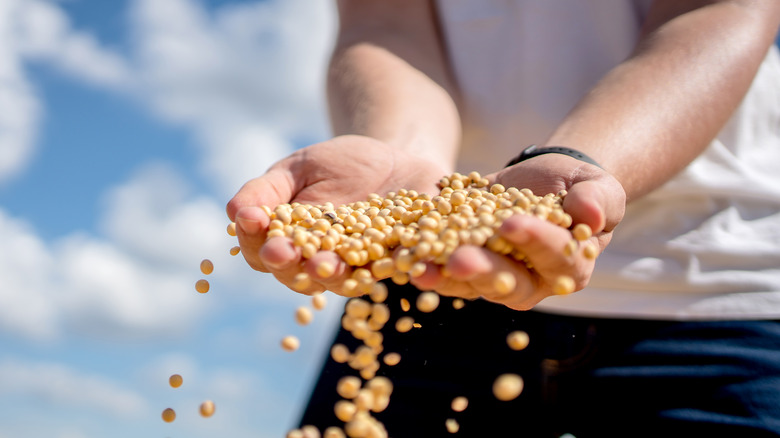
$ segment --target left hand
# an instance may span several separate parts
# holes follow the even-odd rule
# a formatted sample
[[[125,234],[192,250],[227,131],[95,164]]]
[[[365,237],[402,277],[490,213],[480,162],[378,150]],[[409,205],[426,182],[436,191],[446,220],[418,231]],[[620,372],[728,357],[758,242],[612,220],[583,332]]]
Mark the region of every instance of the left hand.
[[[528,310],[545,298],[554,294],[553,286],[560,275],[566,275],[575,280],[575,291],[586,287],[596,262],[581,255],[565,256],[562,250],[572,238],[569,230],[532,216],[516,215],[504,221],[499,230],[500,235],[523,251],[534,268],[529,270],[525,265],[481,247],[463,246],[455,250],[446,265],[449,275],[445,276],[431,264],[423,276],[412,279],[413,284],[423,290],[435,290],[443,295],[472,299],[479,297],[519,310]],[[507,187],[528,188],[538,195],[568,190],[562,207],[572,218],[574,224],[583,223],[589,226],[593,232],[590,242],[598,246],[600,253],[609,243],[614,229],[621,220],[625,212],[626,196],[622,186],[612,175],[600,168],[561,154],[545,154],[520,163],[487,176],[491,183],[499,183]],[[492,282],[495,274],[502,271],[511,272],[516,281],[516,288],[506,295],[495,291]]]

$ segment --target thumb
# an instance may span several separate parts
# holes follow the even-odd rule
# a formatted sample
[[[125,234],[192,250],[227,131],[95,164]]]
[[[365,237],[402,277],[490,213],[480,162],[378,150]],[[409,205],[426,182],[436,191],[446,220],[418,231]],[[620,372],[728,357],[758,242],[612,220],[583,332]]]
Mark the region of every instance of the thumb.
[[[583,223],[589,226],[594,233],[609,232],[620,222],[625,211],[625,193],[617,180],[611,183],[602,179],[592,179],[575,183],[569,189],[563,203],[564,210],[571,215],[573,223]]]
[[[244,184],[241,188],[228,203],[226,208],[228,217],[249,234],[253,234],[268,225],[269,217],[260,207],[265,206],[273,210],[277,205],[291,201],[294,191],[292,179],[286,170],[274,167],[262,176],[251,180]]]

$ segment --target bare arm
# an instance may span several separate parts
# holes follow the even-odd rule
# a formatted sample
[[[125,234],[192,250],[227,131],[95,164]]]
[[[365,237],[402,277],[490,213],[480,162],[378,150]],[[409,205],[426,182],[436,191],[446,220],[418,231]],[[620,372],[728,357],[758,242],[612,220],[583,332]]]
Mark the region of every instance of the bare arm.
[[[639,42],[632,56],[609,73],[577,106],[547,141],[551,145],[566,145],[581,149],[593,157],[620,181],[625,189],[629,202],[663,183],[693,160],[714,138],[741,101],[776,35],[780,24],[780,2],[773,0],[749,0],[701,1],[657,0],[652,5]]]
[[[548,139],[546,144],[574,147],[595,158],[604,170],[563,155],[549,154],[539,156],[498,172],[492,177],[506,186],[530,187],[543,193],[566,189],[569,193],[563,205],[576,221],[588,224],[595,232],[593,240],[602,249],[609,243],[614,229],[623,217],[626,204],[661,185],[696,158],[716,136],[743,98],[776,35],[780,21],[780,2],[773,0],[740,1],[656,0],[652,6],[633,54],[607,74],[578,104]],[[528,309],[551,293],[553,280],[561,275],[572,276],[579,290],[586,286],[594,268],[594,263],[562,256],[561,250],[570,236],[543,222],[530,217],[514,216],[503,223],[502,235],[524,251],[534,266],[533,272],[514,266],[518,287],[510,296],[495,297],[488,280],[493,271],[510,269],[508,262],[486,251],[469,248],[458,249],[450,259],[451,280],[430,276],[418,285],[458,295],[477,294],[517,309]]]
[[[452,81],[445,57],[432,2],[420,0],[343,0],[339,2],[340,28],[328,75],[328,93],[333,130],[337,134],[357,134],[371,137],[403,150],[413,151],[441,164],[448,171],[452,171],[457,154],[460,137],[460,122],[454,99]]]
[[[430,193],[441,176],[452,171],[460,139],[460,124],[431,2],[420,0],[344,0],[339,3],[340,27],[328,74],[328,95],[335,138],[300,149],[275,164],[264,174],[246,183],[227,205],[228,216],[237,223],[237,234],[243,255],[252,268],[273,273],[281,282],[290,285],[297,273],[308,270],[316,282],[304,294],[326,289],[339,291],[350,270],[332,251],[321,251],[314,259],[302,264],[301,250],[284,237],[268,238],[266,232],[270,219],[260,206],[274,207],[281,203],[297,202],[317,204],[331,202],[337,205],[364,199],[371,192],[382,194],[404,188]],[[319,261],[328,261],[337,266],[336,275],[321,279],[313,269]]]

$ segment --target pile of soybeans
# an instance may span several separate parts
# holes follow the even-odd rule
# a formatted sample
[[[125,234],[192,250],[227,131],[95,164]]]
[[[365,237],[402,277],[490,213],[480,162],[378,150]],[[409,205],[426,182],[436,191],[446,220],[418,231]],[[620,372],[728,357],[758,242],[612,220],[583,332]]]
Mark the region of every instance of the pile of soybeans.
[[[525,254],[496,232],[505,219],[513,215],[532,215],[570,231],[572,239],[561,250],[566,256],[596,258],[598,250],[589,240],[591,229],[585,224],[572,225],[572,218],[561,208],[566,191],[538,196],[528,189],[506,188],[498,183],[492,185],[475,171],[466,175],[455,173],[439,180],[440,193],[434,196],[403,189],[382,196],[372,193],[366,200],[338,206],[332,204],[310,205],[295,203],[278,205],[274,209],[262,207],[271,219],[267,232],[267,237],[287,237],[300,249],[304,263],[320,251],[334,251],[351,269],[351,273],[334,292],[349,297],[341,323],[362,344],[353,352],[340,343],[332,347],[331,356],[336,362],[346,364],[358,372],[360,376],[344,376],[335,388],[342,399],[334,407],[335,414],[344,423],[343,427],[330,427],[321,433],[312,425],[289,431],[287,438],[380,438],[388,436],[384,426],[371,415],[387,408],[392,394],[392,381],[376,374],[381,365],[394,366],[402,359],[398,353],[383,351],[383,336],[381,331],[390,319],[388,288],[381,280],[389,279],[400,286],[425,272],[429,264],[437,265],[446,276],[446,264],[453,251],[461,245],[475,245],[508,257],[533,269]],[[497,399],[507,401],[515,398],[522,392],[523,382],[519,375],[503,374],[495,379],[493,391]],[[311,305],[319,310],[326,304],[319,285],[306,271],[296,275],[290,287],[298,292],[314,294]],[[508,294],[515,290],[516,280],[510,272],[495,272],[492,283],[497,294]],[[418,310],[428,314],[439,306],[439,296],[434,292],[421,292],[415,304]],[[528,344],[528,336],[522,332],[513,332],[507,338],[508,347],[519,351]],[[574,291],[574,280],[562,275],[555,284],[555,294],[567,294]],[[320,279],[334,277],[336,266],[322,261],[313,269]],[[410,315],[398,319],[394,329],[403,333],[420,326]],[[296,321],[304,326],[312,318],[310,309],[303,307],[296,311]],[[292,335],[281,340],[284,350],[293,351],[299,347],[299,340]],[[459,397],[453,400],[452,411],[459,412],[467,408],[468,400]],[[448,432],[456,433],[459,427],[455,417],[442,421]],[[208,282],[200,279],[195,288],[202,293],[208,292]],[[458,309],[466,303],[457,298],[452,304]],[[408,310],[412,304],[403,299],[401,309]],[[235,236],[235,224],[230,224],[228,232]],[[239,252],[235,246],[230,253],[235,255]]]

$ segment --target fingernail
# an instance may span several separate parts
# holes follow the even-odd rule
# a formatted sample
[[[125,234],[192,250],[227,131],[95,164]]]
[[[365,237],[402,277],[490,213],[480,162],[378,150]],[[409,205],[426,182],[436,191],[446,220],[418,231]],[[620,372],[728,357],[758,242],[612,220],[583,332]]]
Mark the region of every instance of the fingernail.
[[[499,229],[501,236],[515,244],[524,244],[529,240],[530,236],[522,221],[512,220],[506,220]]]
[[[455,250],[448,261],[446,266],[448,269],[452,278],[459,281],[469,281],[491,270],[493,266],[485,256],[481,249],[465,246]]]
[[[236,223],[245,234],[253,235],[259,232],[261,227],[260,220],[257,214],[265,214],[259,207],[244,207],[236,213]]]
[[[275,237],[268,240],[261,248],[259,254],[262,262],[265,265],[276,270],[280,270],[289,266],[296,258],[296,252],[291,242],[287,242],[285,238]],[[281,239],[281,241],[277,241],[276,239]]]

